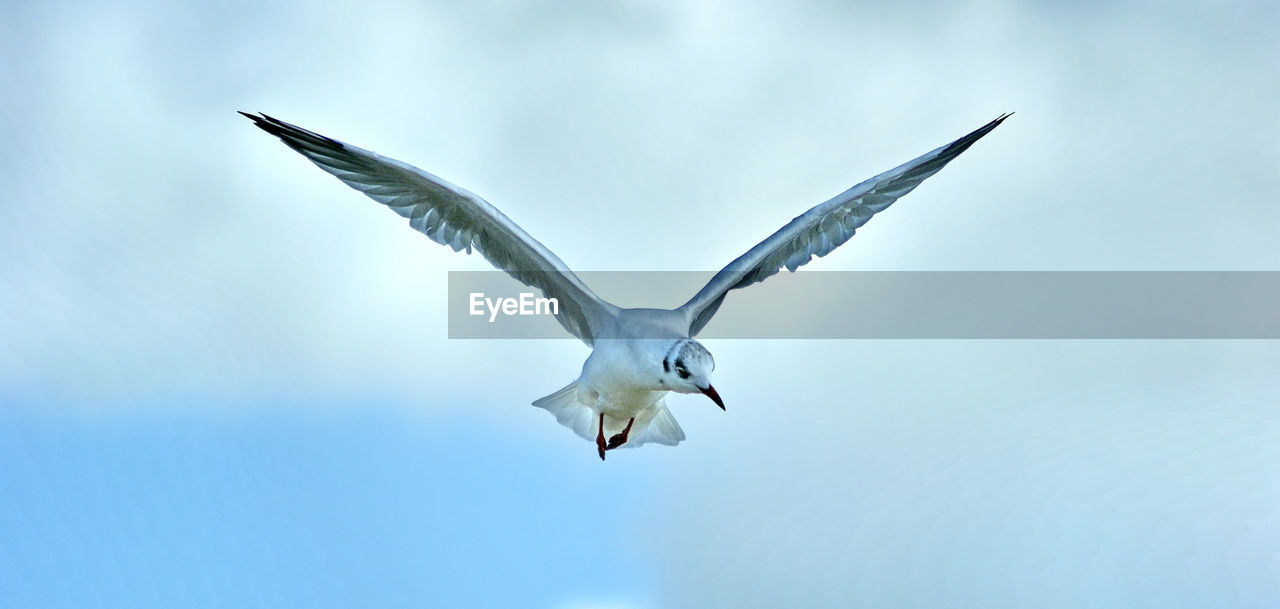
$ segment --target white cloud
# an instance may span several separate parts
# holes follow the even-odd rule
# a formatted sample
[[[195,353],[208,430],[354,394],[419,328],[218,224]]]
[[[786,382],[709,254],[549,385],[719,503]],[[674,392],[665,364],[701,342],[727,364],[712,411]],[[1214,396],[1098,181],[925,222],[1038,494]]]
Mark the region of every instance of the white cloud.
[[[762,4],[589,4],[550,13],[535,5],[430,6],[377,2],[357,19],[338,7],[267,11],[252,18],[213,5],[162,9],[140,3],[97,9],[26,8],[30,34],[12,39],[4,105],[16,146],[5,153],[10,196],[2,209],[0,283],[16,297],[1,305],[0,385],[14,394],[75,404],[134,402],[177,392],[221,399],[309,387],[322,394],[380,391],[406,398],[456,376],[440,343],[445,270],[487,268],[434,246],[249,126],[231,111],[260,109],[428,168],[487,196],[576,267],[602,269],[715,269],[801,210],[864,177],[948,140],[1005,109],[1019,111],[1001,130],[821,263],[823,269],[1275,269],[1277,125],[1266,106],[1279,84],[1256,69],[1275,48],[1245,8],[1206,15],[1189,6],[1156,12],[1120,7],[1060,10],[1004,2],[963,9],[892,8],[816,3],[785,8]],[[541,375],[570,375],[577,369],[544,365]],[[612,221],[617,233],[591,230]]]
[[[711,416],[684,402],[676,412],[692,431],[670,485],[646,507],[645,546],[662,569],[660,596],[684,607],[721,606],[1069,607],[1078,606],[1264,606],[1276,591],[1267,556],[1280,535],[1274,516],[1280,451],[1272,440],[1280,430],[1270,370],[1280,363],[1280,350],[1268,343],[1196,341],[948,341],[772,342],[762,345],[730,341],[712,346],[724,373],[716,381],[729,407],[727,416]]]

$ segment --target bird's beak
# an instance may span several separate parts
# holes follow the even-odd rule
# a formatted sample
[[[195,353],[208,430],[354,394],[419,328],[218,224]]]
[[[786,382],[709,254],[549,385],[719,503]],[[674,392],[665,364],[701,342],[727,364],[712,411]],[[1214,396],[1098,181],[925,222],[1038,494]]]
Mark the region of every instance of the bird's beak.
[[[718,393],[713,386],[709,385],[705,388],[699,388],[701,392],[712,400],[723,410],[725,410],[725,405]]]

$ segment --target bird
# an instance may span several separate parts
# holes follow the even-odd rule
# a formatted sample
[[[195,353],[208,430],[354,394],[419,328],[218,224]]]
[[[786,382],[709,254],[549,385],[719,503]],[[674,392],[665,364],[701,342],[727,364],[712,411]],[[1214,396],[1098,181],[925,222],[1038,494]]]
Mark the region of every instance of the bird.
[[[577,379],[555,392],[532,402],[584,439],[593,442],[601,461],[609,450],[652,443],[674,446],[687,438],[665,403],[668,393],[705,395],[723,411],[726,405],[710,379],[716,363],[707,348],[694,338],[709,322],[731,292],[763,281],[785,268],[791,272],[847,242],[859,228],[992,131],[1013,113],[1005,113],[958,139],[860,183],[802,213],[719,271],[687,302],[675,309],[621,308],[601,299],[556,255],[483,198],[416,167],[261,114],[240,113],[254,124],[344,183],[408,219],[410,227],[455,251],[478,252],[492,265],[558,303],[554,316],[566,331],[592,348]]]

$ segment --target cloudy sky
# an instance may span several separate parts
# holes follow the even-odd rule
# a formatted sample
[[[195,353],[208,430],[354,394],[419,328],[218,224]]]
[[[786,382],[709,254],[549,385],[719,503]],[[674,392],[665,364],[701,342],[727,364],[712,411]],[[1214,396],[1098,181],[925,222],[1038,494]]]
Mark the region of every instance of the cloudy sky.
[[[1270,341],[709,341],[727,413],[693,396],[669,400],[690,438],[684,445],[617,452],[602,465],[591,447],[528,403],[574,379],[588,350],[574,341],[448,341],[444,286],[448,271],[489,268],[434,244],[254,128],[234,111],[261,111],[425,168],[486,197],[577,269],[714,271],[807,207],[1012,110],[1016,116],[811,269],[827,270],[1280,270],[1280,126],[1279,9],[1266,2],[901,5],[847,2],[368,2],[355,3],[8,3],[0,6],[0,425],[0,603],[8,607],[347,606],[626,608],[735,606],[996,607],[1259,607],[1280,605],[1280,346]]]

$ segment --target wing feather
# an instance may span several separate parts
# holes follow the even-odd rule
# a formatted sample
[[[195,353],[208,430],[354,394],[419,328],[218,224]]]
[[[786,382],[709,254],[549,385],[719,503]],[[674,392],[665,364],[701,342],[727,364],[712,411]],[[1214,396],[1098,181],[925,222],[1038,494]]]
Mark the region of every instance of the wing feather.
[[[1010,114],[1004,114],[964,137],[854,186],[843,193],[805,212],[718,272],[704,288],[679,309],[689,320],[691,337],[701,331],[719,308],[729,291],[746,287],[764,280],[785,268],[792,273],[816,256],[820,257],[829,253],[852,237],[858,228],[934,174],[1005,120]]]
[[[618,312],[618,308],[600,299],[556,256],[493,206],[476,195],[415,167],[301,128],[263,114],[253,115],[240,112],[258,126],[348,185],[389,208],[408,220],[411,227],[455,251],[478,251],[486,260],[524,284],[542,291],[545,297],[556,298],[560,305],[556,318],[566,330],[589,345]]]

